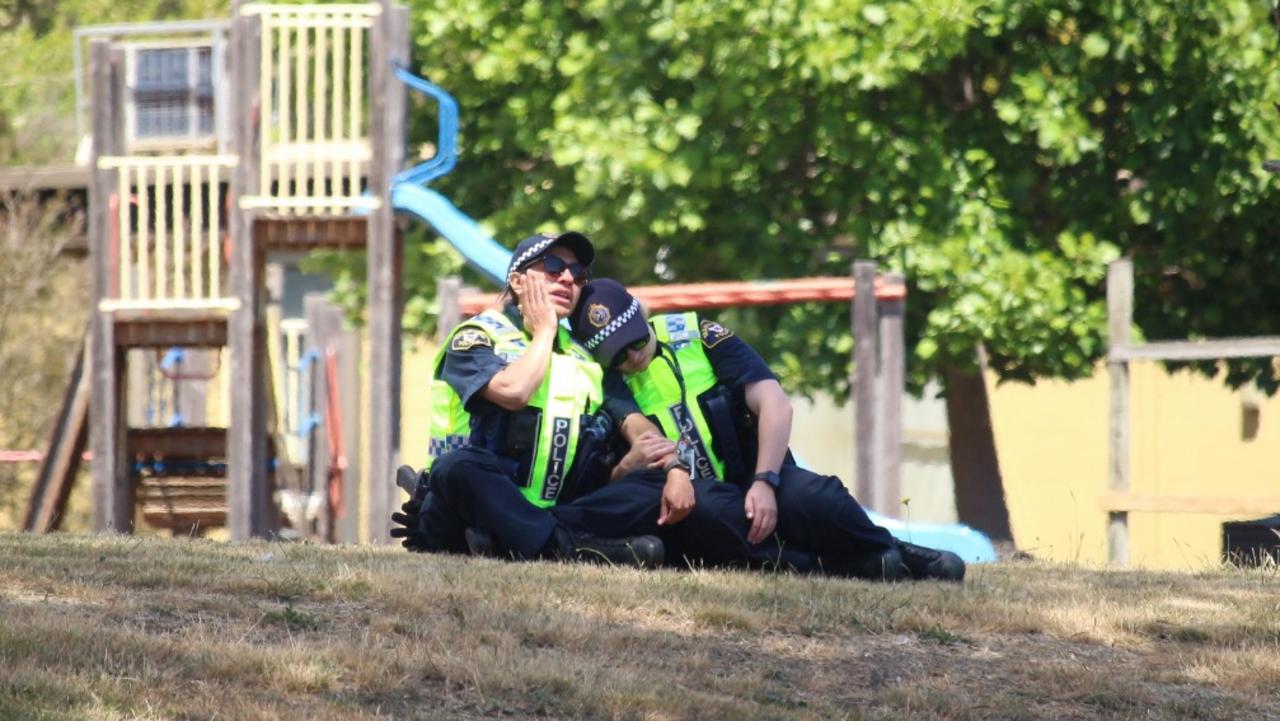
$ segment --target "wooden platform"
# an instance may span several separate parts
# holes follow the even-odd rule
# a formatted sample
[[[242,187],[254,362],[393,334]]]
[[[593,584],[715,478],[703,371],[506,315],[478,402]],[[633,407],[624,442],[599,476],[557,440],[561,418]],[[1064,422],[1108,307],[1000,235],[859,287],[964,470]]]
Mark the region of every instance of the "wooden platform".
[[[231,311],[230,307],[210,308],[121,308],[104,303],[100,307],[110,313],[114,321],[114,342],[117,347],[127,348],[152,347],[166,348],[176,346],[191,348],[201,347],[210,348],[225,347],[228,343],[228,319]]]
[[[367,246],[368,217],[347,215],[339,216],[291,216],[269,215],[255,218],[253,228],[255,247],[271,251],[307,251],[319,248],[344,249],[361,249]]]
[[[127,453],[130,458],[222,460],[226,458],[227,440],[227,429],[216,427],[176,427],[172,428],[130,428],[127,433]]]

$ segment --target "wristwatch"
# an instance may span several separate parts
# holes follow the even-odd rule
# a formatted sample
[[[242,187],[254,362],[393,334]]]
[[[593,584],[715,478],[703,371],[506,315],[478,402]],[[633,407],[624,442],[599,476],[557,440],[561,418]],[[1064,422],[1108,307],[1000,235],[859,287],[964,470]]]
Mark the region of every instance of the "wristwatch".
[[[680,459],[676,459],[667,463],[663,468],[664,475],[674,469],[679,469],[685,471],[686,473],[690,473],[691,469],[688,463]]]
[[[754,479],[756,481],[763,481],[776,491],[780,487],[782,480],[780,474],[774,471],[763,471],[755,474]]]

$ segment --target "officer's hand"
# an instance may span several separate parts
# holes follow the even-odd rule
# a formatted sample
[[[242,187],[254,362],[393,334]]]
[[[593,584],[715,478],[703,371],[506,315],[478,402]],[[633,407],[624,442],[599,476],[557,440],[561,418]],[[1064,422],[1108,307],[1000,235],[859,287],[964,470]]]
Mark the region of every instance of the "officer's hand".
[[[672,525],[681,521],[691,513],[695,504],[695,498],[693,486],[688,472],[677,468],[668,473],[661,500],[658,525]]]
[[[661,467],[664,460],[674,454],[676,449],[675,443],[658,433],[652,430],[643,432],[633,441],[629,451],[618,463],[619,475],[645,468]]]
[[[428,550],[427,537],[421,527],[418,516],[421,508],[421,499],[411,499],[401,505],[402,512],[391,514],[394,525],[390,531],[391,537],[402,539],[401,543],[408,550],[412,552],[424,552]]]
[[[752,522],[748,534],[748,540],[752,545],[762,542],[772,534],[776,526],[777,518],[777,507],[776,498],[773,488],[763,481],[756,481],[752,485],[745,497],[745,515]]]
[[[544,275],[539,272],[530,272],[525,274],[524,287],[520,294],[519,308],[525,327],[534,336],[541,330],[555,332],[558,322],[555,307],[550,298],[548,283]]]

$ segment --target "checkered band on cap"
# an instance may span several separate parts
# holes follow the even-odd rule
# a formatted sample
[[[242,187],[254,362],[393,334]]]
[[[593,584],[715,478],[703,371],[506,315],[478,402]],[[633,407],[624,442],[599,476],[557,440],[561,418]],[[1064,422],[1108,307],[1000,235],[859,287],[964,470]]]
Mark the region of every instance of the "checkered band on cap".
[[[639,302],[634,297],[630,305],[625,312],[616,317],[607,325],[584,343],[584,346],[590,351],[594,351],[602,342],[632,319],[640,310]]]
[[[544,234],[541,240],[533,245],[520,255],[512,260],[511,267],[513,272],[521,267],[526,262],[538,256],[557,240],[557,237]]]

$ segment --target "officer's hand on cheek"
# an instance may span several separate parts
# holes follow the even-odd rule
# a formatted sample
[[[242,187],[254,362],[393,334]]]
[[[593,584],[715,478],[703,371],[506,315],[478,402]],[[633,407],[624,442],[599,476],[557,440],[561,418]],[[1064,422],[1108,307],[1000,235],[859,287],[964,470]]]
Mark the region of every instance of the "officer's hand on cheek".
[[[672,525],[681,521],[691,513],[695,504],[695,498],[693,486],[688,471],[677,468],[669,471],[662,495],[658,525]]]
[[[519,307],[524,324],[531,334],[536,334],[539,330],[548,329],[554,331],[558,323],[555,307],[551,300],[548,285],[540,273],[535,271],[524,273],[520,297]]]
[[[777,518],[777,507],[776,498],[773,488],[763,481],[756,481],[752,485],[745,497],[745,515],[752,522],[748,535],[748,540],[752,545],[762,542],[772,534],[776,526]]]

